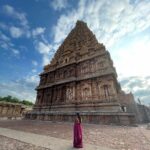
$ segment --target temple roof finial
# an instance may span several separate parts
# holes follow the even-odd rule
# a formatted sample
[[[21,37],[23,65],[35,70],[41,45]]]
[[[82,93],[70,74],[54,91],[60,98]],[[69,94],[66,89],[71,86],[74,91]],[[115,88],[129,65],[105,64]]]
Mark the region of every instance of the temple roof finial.
[[[80,25],[86,25],[87,27],[87,24],[83,21],[81,20],[77,20],[76,24],[77,26]]]

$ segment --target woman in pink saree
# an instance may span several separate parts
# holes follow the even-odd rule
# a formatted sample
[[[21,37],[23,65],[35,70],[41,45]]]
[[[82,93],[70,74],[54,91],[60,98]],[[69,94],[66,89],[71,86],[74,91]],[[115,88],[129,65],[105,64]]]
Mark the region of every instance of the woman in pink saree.
[[[82,129],[81,122],[81,118],[78,112],[76,115],[76,116],[74,124],[74,134],[73,147],[76,148],[83,148],[82,137]]]

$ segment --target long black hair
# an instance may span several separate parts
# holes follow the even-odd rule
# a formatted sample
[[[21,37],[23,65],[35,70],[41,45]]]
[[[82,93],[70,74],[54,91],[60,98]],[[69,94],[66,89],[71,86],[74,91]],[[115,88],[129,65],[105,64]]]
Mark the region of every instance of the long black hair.
[[[82,122],[81,117],[79,113],[76,113],[76,114],[78,118],[80,123]]]

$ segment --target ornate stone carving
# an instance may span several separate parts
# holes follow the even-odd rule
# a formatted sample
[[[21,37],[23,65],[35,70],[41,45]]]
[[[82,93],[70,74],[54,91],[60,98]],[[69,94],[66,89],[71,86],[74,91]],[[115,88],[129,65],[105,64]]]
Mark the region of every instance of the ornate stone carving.
[[[68,87],[66,91],[66,100],[68,101],[72,101],[73,99],[73,88],[69,87]]]
[[[91,85],[88,83],[83,83],[82,88],[82,99],[86,101],[91,99]]]
[[[111,100],[115,94],[117,95],[116,88],[118,88],[116,85],[117,83],[115,70],[109,54],[105,49],[105,45],[98,43],[98,42],[93,34],[89,29],[85,23],[81,22],[77,22],[76,26],[70,33],[59,48],[51,61],[51,63],[44,67],[44,71],[41,75],[40,86],[36,89],[38,90],[37,99],[36,105],[51,105],[51,106],[55,105],[66,104],[76,102],[86,103],[93,102],[111,102]],[[107,78],[111,76],[113,78]]]

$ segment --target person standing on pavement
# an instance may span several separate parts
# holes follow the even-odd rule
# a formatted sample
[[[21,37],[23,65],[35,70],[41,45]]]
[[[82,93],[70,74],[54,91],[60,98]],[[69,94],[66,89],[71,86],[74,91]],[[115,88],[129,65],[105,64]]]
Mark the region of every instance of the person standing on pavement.
[[[81,123],[82,121],[81,117],[79,113],[77,113],[76,116],[74,124],[74,131],[73,129],[74,133],[73,131],[74,135],[73,133],[74,137],[73,142],[73,147],[76,148],[83,148],[82,135],[82,127]]]

